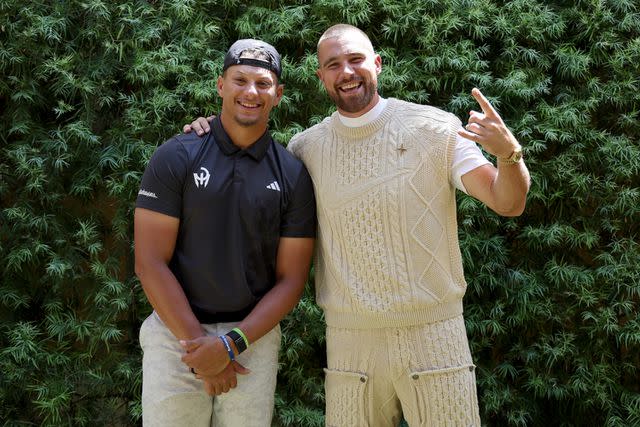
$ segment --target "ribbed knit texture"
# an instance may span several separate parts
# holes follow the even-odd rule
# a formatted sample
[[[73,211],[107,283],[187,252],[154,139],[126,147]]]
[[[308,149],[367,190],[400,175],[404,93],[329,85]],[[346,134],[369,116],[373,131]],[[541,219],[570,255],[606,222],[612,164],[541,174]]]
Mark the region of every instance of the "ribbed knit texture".
[[[461,125],[458,118],[437,108],[409,103],[391,98],[379,118],[364,127],[350,128],[343,126],[336,113],[319,124],[295,136],[289,144],[289,149],[304,162],[314,182],[318,208],[319,236],[315,262],[316,270],[317,301],[324,310],[328,325],[337,327],[364,328],[413,325],[436,322],[462,313],[462,298],[466,289],[457,237],[455,190],[449,180],[457,130]]]

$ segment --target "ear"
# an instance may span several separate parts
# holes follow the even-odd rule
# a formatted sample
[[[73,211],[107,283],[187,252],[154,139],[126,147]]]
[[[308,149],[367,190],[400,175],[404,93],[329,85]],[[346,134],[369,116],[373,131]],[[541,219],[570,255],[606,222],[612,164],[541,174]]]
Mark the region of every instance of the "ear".
[[[322,84],[325,89],[326,89],[326,87],[324,83],[323,74],[321,70],[322,69],[317,69],[316,72],[316,76],[318,77]]]
[[[374,60],[374,61],[376,68],[376,73],[379,74],[381,73],[382,66],[382,62],[381,57],[379,54],[376,54]]]
[[[277,106],[282,98],[284,89],[284,84],[279,84],[276,89],[276,96],[274,100],[273,105],[274,107]]]
[[[217,91],[218,95],[222,98],[223,82],[223,77],[221,76],[219,76],[217,80]]]

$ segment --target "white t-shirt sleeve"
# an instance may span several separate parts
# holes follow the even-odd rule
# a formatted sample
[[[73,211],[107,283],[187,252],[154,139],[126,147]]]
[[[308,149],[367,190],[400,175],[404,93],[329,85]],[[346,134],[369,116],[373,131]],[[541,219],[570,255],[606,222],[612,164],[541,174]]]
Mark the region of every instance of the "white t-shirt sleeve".
[[[485,158],[480,149],[476,143],[459,135],[457,135],[453,162],[451,170],[451,179],[455,187],[467,194],[467,191],[462,182],[461,177],[468,172],[476,168],[487,164],[491,164],[491,162]]]

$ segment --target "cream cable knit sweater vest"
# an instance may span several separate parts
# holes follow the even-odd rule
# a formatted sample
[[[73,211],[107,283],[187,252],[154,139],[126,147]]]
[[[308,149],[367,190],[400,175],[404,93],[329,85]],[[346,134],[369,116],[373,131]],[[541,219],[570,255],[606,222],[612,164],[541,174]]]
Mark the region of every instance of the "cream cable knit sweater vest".
[[[386,108],[377,120],[360,128],[344,127],[335,113],[319,124],[293,137],[287,148],[304,162],[313,179],[318,209],[318,239],[315,262],[317,303],[323,308],[328,326],[351,328],[371,328],[415,325],[435,322],[462,314],[462,298],[466,288],[457,236],[455,189],[449,181],[457,130],[462,124],[454,115],[433,107],[414,104],[390,98]]]

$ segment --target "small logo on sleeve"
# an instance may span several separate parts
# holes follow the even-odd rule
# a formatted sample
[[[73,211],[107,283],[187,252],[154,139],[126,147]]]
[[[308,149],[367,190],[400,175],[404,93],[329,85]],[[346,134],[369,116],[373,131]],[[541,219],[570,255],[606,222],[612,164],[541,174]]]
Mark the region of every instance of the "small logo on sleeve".
[[[157,199],[158,198],[156,194],[152,192],[144,190],[145,189],[140,189],[138,193],[138,195],[140,195],[148,197]]]
[[[275,181],[271,183],[265,188],[272,190],[280,192],[281,190],[277,181]]]
[[[193,173],[195,184],[197,188],[198,186],[198,189],[201,185],[203,188],[207,186],[209,181],[210,175],[209,171],[204,167],[199,167],[202,172],[198,173]]]

